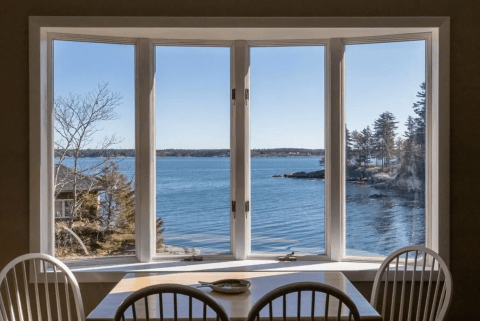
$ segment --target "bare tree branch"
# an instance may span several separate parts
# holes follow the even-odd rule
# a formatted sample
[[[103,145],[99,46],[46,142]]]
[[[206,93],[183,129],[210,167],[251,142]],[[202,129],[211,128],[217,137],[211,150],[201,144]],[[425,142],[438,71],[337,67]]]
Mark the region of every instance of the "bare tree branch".
[[[123,139],[114,135],[99,139],[98,134],[103,129],[98,126],[103,122],[119,119],[115,109],[121,104],[122,96],[118,93],[112,92],[108,87],[108,83],[98,84],[96,89],[84,95],[75,95],[71,94],[67,97],[60,96],[55,99],[54,104],[55,118],[54,116],[55,147],[56,151],[55,155],[58,159],[57,166],[54,174],[55,192],[56,197],[68,184],[73,185],[73,195],[74,203],[70,217],[69,226],[70,228],[74,218],[79,215],[82,206],[79,195],[93,189],[93,180],[90,186],[86,186],[86,175],[99,168],[113,156],[104,157],[101,161],[86,168],[81,168],[78,161],[81,150],[96,142],[98,149],[105,150],[121,142]],[[70,175],[60,178],[61,166],[66,157],[73,157],[74,163]],[[78,184],[82,184],[81,189]]]

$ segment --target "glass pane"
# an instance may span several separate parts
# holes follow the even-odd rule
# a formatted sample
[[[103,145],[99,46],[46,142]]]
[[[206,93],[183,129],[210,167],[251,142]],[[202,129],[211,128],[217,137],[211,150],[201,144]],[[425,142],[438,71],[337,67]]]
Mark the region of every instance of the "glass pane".
[[[62,217],[63,209],[63,202],[61,201],[55,201],[55,215],[56,219],[58,217]]]
[[[64,216],[66,217],[70,217],[72,215],[74,207],[74,200],[65,200],[64,203]]]
[[[157,253],[162,255],[230,253],[230,151],[230,49],[222,47],[196,47],[156,46],[156,133],[157,167],[156,181],[157,195]]]
[[[425,41],[410,41],[404,42],[351,45],[346,46],[346,173],[346,208],[347,218],[346,255],[386,256],[394,250],[407,245],[425,245],[425,107]]]
[[[72,199],[64,202],[65,219],[55,221],[55,234],[56,256],[62,259],[92,256],[119,255],[134,255],[134,216],[135,138],[134,46],[54,40],[54,104],[55,114],[54,129],[55,151],[55,197],[59,199]],[[80,238],[82,244],[75,238],[72,232]]]
[[[325,254],[324,202],[324,46],[296,46],[294,47],[259,47],[250,49],[251,135],[251,214],[251,240],[252,252]]]

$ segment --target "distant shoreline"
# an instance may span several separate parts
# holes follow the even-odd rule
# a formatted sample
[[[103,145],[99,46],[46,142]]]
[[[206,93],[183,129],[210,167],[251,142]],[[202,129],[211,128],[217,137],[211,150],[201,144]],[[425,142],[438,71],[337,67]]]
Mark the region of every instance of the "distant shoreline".
[[[324,149],[312,149],[290,148],[277,148],[273,149],[251,149],[251,157],[323,157],[325,154]],[[196,150],[192,149],[165,149],[163,150],[156,150],[156,157],[230,157],[230,149],[200,149]],[[85,149],[80,151],[79,158],[96,157],[135,157],[135,149],[110,149],[106,150],[92,149]],[[73,152],[67,151],[67,157],[73,157]],[[55,155],[60,155],[62,151],[60,150],[55,150]]]

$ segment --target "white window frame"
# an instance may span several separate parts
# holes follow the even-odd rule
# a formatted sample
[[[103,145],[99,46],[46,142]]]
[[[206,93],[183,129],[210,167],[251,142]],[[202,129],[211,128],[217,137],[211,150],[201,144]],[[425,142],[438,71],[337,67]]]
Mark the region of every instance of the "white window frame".
[[[56,216],[56,211],[55,214],[55,218],[57,219],[68,218],[71,216],[65,214],[65,203],[68,202],[72,202],[75,200],[71,199],[55,199],[55,203],[61,203],[62,209],[61,216]]]
[[[231,88],[235,88],[237,100],[231,102],[231,199],[236,201],[235,220],[231,219],[231,254],[224,257],[238,260],[266,258],[250,254],[250,213],[245,211],[244,203],[250,200],[249,104],[240,93],[249,88],[249,72],[248,49],[250,45],[324,43],[326,47],[326,88],[325,92],[326,128],[326,184],[325,211],[326,254],[322,256],[304,256],[305,260],[317,259],[331,261],[368,260],[364,257],[345,257],[345,212],[344,91],[344,44],[404,40],[422,37],[427,38],[427,103],[427,153],[426,220],[427,246],[438,252],[448,264],[449,256],[449,17],[385,18],[191,18],[105,17],[30,17],[30,245],[30,252],[54,253],[53,140],[53,81],[52,62],[53,52],[52,39],[86,40],[100,42],[136,44],[136,196],[136,252],[139,262],[151,262],[155,257],[155,156],[154,45],[162,43],[193,44],[198,45],[228,43],[232,46]]]

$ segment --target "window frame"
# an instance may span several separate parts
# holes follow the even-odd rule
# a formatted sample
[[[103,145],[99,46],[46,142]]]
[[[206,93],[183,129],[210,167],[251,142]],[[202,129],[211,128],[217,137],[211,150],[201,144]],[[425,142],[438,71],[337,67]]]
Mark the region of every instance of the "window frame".
[[[162,40],[137,36],[114,36],[124,28],[131,27],[149,34],[149,28],[156,32],[181,35],[184,30],[204,32],[203,28],[219,29],[217,43],[232,41],[227,36],[237,31],[255,38],[264,29],[274,34],[276,29],[286,28],[293,40],[277,39],[275,44],[295,44],[318,40],[301,40],[309,31],[337,35],[350,27],[351,36],[322,37],[326,42],[326,80],[325,84],[326,138],[326,185],[325,211],[326,256],[303,256],[304,260],[318,259],[332,261],[365,261],[371,258],[345,256],[345,188],[344,157],[344,102],[342,93],[344,88],[344,66],[343,45],[356,41],[407,39],[410,35],[391,33],[405,31],[418,34],[428,32],[431,36],[427,52],[431,56],[426,65],[428,71],[426,80],[429,105],[427,109],[427,200],[426,245],[438,252],[449,263],[449,236],[449,231],[449,17],[397,18],[163,18],[101,17],[29,17],[30,36],[30,251],[54,254],[54,215],[50,215],[54,209],[53,186],[53,68],[53,39],[73,39],[98,42],[135,44],[136,70],[136,193],[141,196],[137,202],[136,233],[137,258],[141,262],[149,262],[155,259],[155,191],[154,177],[155,167],[155,137],[148,128],[154,127],[154,87],[154,45],[159,42],[176,42],[180,44],[199,44],[204,42],[190,39]],[[239,94],[235,105],[244,105],[248,108],[231,108],[231,131],[238,131],[231,136],[231,187],[232,200],[250,201],[249,105]],[[237,202],[237,216],[248,218],[231,224],[232,254],[222,258],[239,260],[277,257],[250,254],[250,222],[244,207]],[[248,47],[252,44],[272,44],[273,39],[248,39],[233,42],[233,69],[244,71],[231,74],[231,85],[238,93],[249,87],[248,72]],[[385,34],[371,36],[372,30]],[[150,126],[137,126],[147,122]],[[210,38],[204,41],[214,43]]]
[[[71,199],[55,199],[55,203],[57,203],[58,202],[62,204],[62,209],[61,216],[57,216],[56,213],[58,212],[55,212],[55,219],[63,219],[71,217],[69,216],[71,215],[66,215],[66,203],[68,202],[72,202],[75,200]]]

